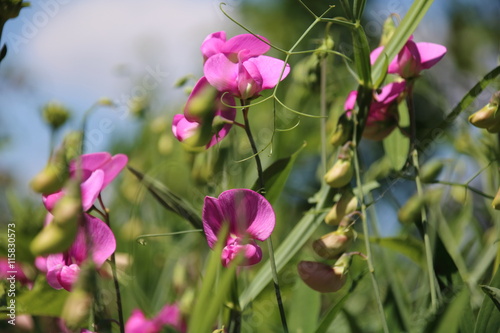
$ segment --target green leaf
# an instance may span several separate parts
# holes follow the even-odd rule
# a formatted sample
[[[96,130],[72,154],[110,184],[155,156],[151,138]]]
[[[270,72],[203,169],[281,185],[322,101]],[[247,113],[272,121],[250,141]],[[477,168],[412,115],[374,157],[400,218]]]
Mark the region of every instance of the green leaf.
[[[236,275],[236,269],[238,264],[242,258],[240,257],[233,261],[229,267],[223,268],[218,277],[219,269],[222,267],[220,258],[222,250],[225,245],[224,241],[228,231],[228,226],[224,225],[218,236],[219,241],[216,244],[210,254],[206,271],[201,287],[197,296],[193,311],[188,326],[188,333],[193,332],[212,332],[215,323],[223,304],[227,297]]]
[[[500,315],[498,314],[498,310],[495,304],[491,297],[485,297],[479,311],[474,332],[479,333],[487,332],[489,333],[500,332]],[[500,288],[500,270],[497,271],[491,282],[488,286],[490,288]]]
[[[384,52],[389,60],[392,60],[405,44],[420,22],[433,2],[433,0],[416,0],[414,2],[396,30],[393,36],[384,48]],[[372,69],[372,77],[373,82],[381,82],[380,77],[385,75],[384,64],[384,57],[379,56]]]
[[[65,290],[56,290],[49,286],[44,277],[40,275],[34,283],[34,287],[33,289],[22,294],[17,297],[16,301],[18,314],[27,314],[35,316],[43,316],[60,317],[65,303],[69,293]]]
[[[461,318],[465,315],[465,311],[469,310],[470,296],[469,288],[464,288],[456,294],[454,296],[449,302],[442,303],[436,314],[432,318],[432,319],[426,326],[424,332],[445,333],[458,333],[461,325]],[[490,331],[482,331],[485,332],[492,332]]]
[[[144,185],[155,198],[162,206],[184,218],[193,225],[194,228],[199,229],[203,228],[201,217],[199,215],[189,203],[176,195],[162,183],[149,176],[145,175],[131,167],[127,166],[128,170],[134,174]]]
[[[362,273],[354,279],[349,289],[345,295],[334,305],[329,309],[321,320],[321,321],[315,332],[316,333],[323,333],[327,332],[333,321],[341,310],[343,309],[344,304],[353,293],[354,290],[361,279],[365,273]]]
[[[494,304],[500,312],[500,289],[497,288],[484,285],[480,287],[481,288],[485,294],[489,296]]]
[[[321,307],[321,294],[311,289],[301,280],[297,278],[295,286],[293,289],[294,292],[291,299],[290,306],[290,311],[287,317],[289,318],[289,327],[293,328],[295,332],[313,332],[317,325],[318,320]]]
[[[325,184],[317,194],[318,200],[315,209],[308,212],[305,215],[297,224],[282,243],[275,253],[276,268],[278,272],[290,261],[297,252],[301,250],[303,245],[307,242],[309,238],[323,221],[326,212],[319,214],[317,212],[332,204],[332,189],[326,185]],[[240,297],[240,307],[243,309],[253,300],[257,297],[260,293],[270,282],[272,278],[270,263],[268,259],[257,273],[251,283],[242,293]]]
[[[409,152],[410,141],[408,137],[403,134],[400,130],[394,130],[387,138],[383,140],[383,144],[386,156],[387,156],[391,163],[391,167],[395,170],[399,171],[403,168],[407,160]],[[399,124],[400,127],[405,127],[409,122],[409,117],[407,108],[406,103],[399,103],[398,108],[399,115],[400,119]]]
[[[413,261],[419,265],[425,267],[425,255],[424,246],[422,242],[412,237],[408,236],[402,236],[400,237],[393,237],[379,238],[371,237],[370,242],[374,243],[389,249],[393,250],[406,256]],[[363,239],[363,235],[359,234],[358,237]]]
[[[297,151],[290,156],[276,161],[267,168],[263,173],[264,181],[266,188],[265,198],[272,204],[275,203],[281,193],[290,174],[297,157],[301,151],[306,145],[305,142]],[[256,191],[260,188],[258,180],[257,180],[252,188],[252,189]]]

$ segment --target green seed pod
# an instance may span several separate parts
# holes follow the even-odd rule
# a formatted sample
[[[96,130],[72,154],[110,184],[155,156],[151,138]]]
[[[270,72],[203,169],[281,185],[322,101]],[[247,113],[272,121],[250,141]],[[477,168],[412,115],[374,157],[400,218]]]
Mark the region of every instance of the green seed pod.
[[[329,171],[325,174],[324,179],[329,186],[333,188],[340,188],[350,183],[354,173],[351,162],[350,160],[339,159]]]
[[[344,285],[346,281],[345,267],[341,266],[337,267],[332,267],[322,263],[310,261],[301,261],[298,265],[298,272],[301,279],[312,289],[322,293],[335,292],[341,289]]]
[[[398,220],[404,224],[412,224],[421,221],[421,210],[425,204],[425,200],[417,194],[416,194],[411,197],[408,200],[398,211]]]
[[[422,182],[427,183],[434,181],[441,172],[444,166],[443,162],[439,160],[434,160],[425,164],[421,167],[420,174],[420,178]]]
[[[352,138],[353,124],[351,120],[347,116],[344,112],[339,118],[336,127],[335,131],[332,135],[330,139],[330,144],[335,147],[344,145],[348,141]]]
[[[33,178],[30,183],[30,187],[37,193],[48,194],[54,193],[60,190],[63,186],[69,176],[68,164],[65,155],[65,151],[64,147],[57,150],[49,161],[46,167]]]

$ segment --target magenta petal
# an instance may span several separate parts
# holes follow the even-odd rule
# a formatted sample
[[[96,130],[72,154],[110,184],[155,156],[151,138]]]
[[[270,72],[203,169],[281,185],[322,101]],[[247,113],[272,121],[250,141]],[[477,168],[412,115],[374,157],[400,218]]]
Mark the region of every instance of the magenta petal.
[[[125,333],[155,333],[159,331],[153,323],[146,318],[142,312],[138,309],[134,309],[131,315],[127,321],[125,327]]]
[[[416,43],[420,55],[421,65],[422,69],[428,69],[433,66],[443,58],[447,51],[446,47],[442,45],[438,44],[423,42],[419,42],[421,43]]]
[[[104,152],[97,152],[99,153],[94,153],[81,155],[81,169],[93,171],[98,169],[105,163],[111,159],[111,154]],[[76,166],[78,162],[78,159],[76,159],[70,162],[70,172],[72,173],[76,170]]]
[[[84,214],[85,221],[92,245],[92,256],[94,262],[98,268],[113,254],[116,248],[116,241],[114,235],[112,231],[106,224],[106,223],[97,218],[93,216],[88,214]]]
[[[207,36],[203,42],[201,47],[201,51],[203,55],[205,60],[214,55],[223,52],[223,47],[226,41],[226,34],[223,30],[219,32],[213,33]]]
[[[354,110],[356,102],[357,96],[357,90],[354,90],[349,93],[344,105],[344,110],[347,111]]]
[[[204,66],[204,74],[209,83],[219,91],[224,92],[228,91],[235,95],[238,95],[237,77],[238,75],[238,64],[231,61],[223,54],[216,54],[207,60]]]
[[[375,65],[374,64],[382,52],[383,52],[384,48],[385,47],[381,46],[373,50],[370,54],[370,61],[371,65]]]
[[[283,61],[279,59],[267,56],[259,56],[247,60],[247,62],[252,62],[259,70],[260,74],[262,78],[262,89],[270,89],[275,87],[281,79],[282,80],[289,74],[290,70],[290,66]],[[283,76],[281,74],[283,70]]]
[[[47,283],[53,288],[58,290],[63,288],[59,281],[59,276],[61,271],[63,267],[63,264],[58,264],[60,265],[55,266],[50,269],[47,270],[47,276],[46,274]]]
[[[42,256],[37,256],[34,261],[34,264],[37,269],[41,272],[43,273],[47,273],[47,258]]]
[[[75,264],[71,264],[70,266],[63,266],[60,272],[59,277],[59,281],[62,287],[67,290],[71,291],[73,284],[77,281],[80,270],[79,266]]]
[[[212,248],[217,241],[217,237],[220,230],[221,224],[224,220],[224,217],[219,205],[218,199],[211,197],[207,196],[204,200],[202,215],[202,220],[203,224],[204,232],[206,236],[209,247]]]
[[[64,194],[63,190],[61,190],[52,194],[42,196],[42,201],[44,205],[49,212],[52,211],[56,204],[62,197]]]
[[[405,81],[401,81],[403,82],[396,82],[390,83],[383,87],[380,93],[376,95],[376,101],[379,102],[383,102],[384,104],[388,104],[395,100],[405,89],[406,85]]]
[[[103,170],[98,169],[92,173],[88,179],[81,183],[81,189],[82,203],[83,211],[88,211],[93,205],[98,196],[102,189],[105,175]]]
[[[239,66],[238,79],[237,83],[238,85],[239,97],[245,100],[259,95],[260,91],[262,91],[262,82],[263,80],[258,67],[250,61],[247,61]]]
[[[261,55],[265,53],[270,49],[269,42],[265,37],[259,36],[257,37],[251,34],[242,34],[233,37],[226,42],[222,50],[225,53],[238,53],[242,50],[249,50],[246,54],[247,58]]]
[[[172,131],[175,137],[181,142],[187,139],[195,134],[196,130],[200,125],[199,123],[195,122],[191,122],[187,120],[183,114],[178,114],[174,116],[172,127]]]
[[[159,327],[163,326],[168,325],[173,327],[180,332],[184,332],[186,330],[185,325],[183,321],[181,312],[179,308],[176,304],[171,305],[165,305],[162,309],[151,321]]]
[[[236,243],[227,245],[223,250],[221,254],[221,258],[223,266],[226,267],[241,253],[242,253],[245,259],[240,265],[247,266],[256,264],[262,260],[262,251],[260,247],[255,243],[252,239],[249,244],[240,244]]]
[[[241,237],[249,236],[251,238],[263,241],[271,235],[275,225],[275,214],[270,203],[261,195],[254,191],[247,189],[235,189],[222,192],[218,199],[218,203],[225,216],[229,221],[230,225],[230,232]]]
[[[128,157],[123,154],[116,154],[101,168],[104,172],[104,179],[102,187],[103,189],[121,172],[126,165],[128,161]]]

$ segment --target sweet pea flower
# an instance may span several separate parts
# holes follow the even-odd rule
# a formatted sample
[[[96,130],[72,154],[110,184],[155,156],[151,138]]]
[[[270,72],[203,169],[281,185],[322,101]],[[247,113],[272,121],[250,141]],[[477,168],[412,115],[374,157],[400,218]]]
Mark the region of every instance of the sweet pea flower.
[[[205,76],[210,84],[218,90],[222,92],[228,92],[237,98],[244,100],[258,97],[262,90],[274,88],[277,84],[287,76],[290,70],[289,65],[279,59],[263,55],[270,49],[268,42],[264,37],[247,34],[238,35],[226,41],[226,35],[224,31],[211,34],[206,38],[202,44],[201,50],[205,60],[204,69]]]
[[[37,265],[42,271],[46,271],[47,283],[55,289],[65,289],[71,292],[72,286],[77,279],[79,274],[81,264],[88,258],[91,253],[92,259],[98,269],[116,249],[116,242],[112,231],[103,221],[84,212],[83,217],[84,220],[77,233],[76,239],[68,250],[63,253],[50,254],[43,261],[43,258],[37,258]],[[87,242],[92,245],[88,248]],[[39,267],[43,265],[45,263],[45,267]]]
[[[221,258],[223,266],[227,267],[231,261],[235,259],[238,254],[242,253],[246,259],[243,265],[252,265],[258,263],[262,258],[262,251],[255,241],[256,240],[263,241],[270,237],[275,225],[275,214],[270,203],[261,195],[249,189],[233,189],[222,192],[217,199],[209,196],[205,197],[202,215],[203,226],[209,247],[212,249],[217,241],[218,234],[224,222],[229,224],[229,233],[225,241],[225,246],[222,251]]]
[[[186,332],[186,324],[183,319],[179,308],[177,304],[173,304],[171,305],[167,304],[162,309],[153,319],[147,319],[140,309],[134,309],[125,326],[125,333],[159,333],[163,327],[168,326],[173,328],[180,332]]]
[[[409,79],[419,76],[420,72],[425,69],[429,69],[437,63],[443,58],[447,51],[445,46],[438,44],[424,42],[414,43],[412,35],[398,54],[390,63],[388,67],[388,73],[394,74],[395,73],[399,74],[402,78]],[[371,63],[374,63],[383,51],[383,45],[373,50],[370,55]]]
[[[398,124],[397,101],[398,97],[402,95],[405,91],[406,83],[404,82],[395,82],[388,84],[381,89],[380,93],[374,93],[374,99],[370,106],[369,112],[367,116],[363,137],[373,140],[382,140],[389,135]],[[357,91],[351,91],[348,96],[344,105],[347,115],[350,117],[355,106],[357,95]]]
[[[128,162],[127,156],[123,154],[112,155],[106,152],[93,153],[82,155],[80,162],[75,160],[71,161],[69,167],[70,177],[74,177],[78,176],[77,169],[77,165],[81,162],[81,174],[82,178],[81,189],[82,202],[83,210],[86,211],[90,209],[102,190],[115,178]],[[48,211],[52,211],[56,204],[65,194],[64,189],[57,192],[43,196],[43,202]]]
[[[196,84],[191,93],[184,109],[184,113],[175,115],[172,124],[172,131],[175,137],[181,142],[185,142],[195,146],[203,146],[207,149],[219,142],[228,134],[236,115],[236,109],[227,105],[235,106],[235,101],[233,97],[227,94],[217,93],[214,99],[209,101],[201,101],[211,103],[212,107],[206,113],[203,117],[192,113],[193,103],[201,102],[197,98],[203,94],[204,90],[210,87],[210,85],[205,77],[202,77]],[[209,130],[206,135],[203,133],[203,126],[210,126]],[[189,142],[190,139],[197,142]],[[210,122],[206,125],[204,122]]]

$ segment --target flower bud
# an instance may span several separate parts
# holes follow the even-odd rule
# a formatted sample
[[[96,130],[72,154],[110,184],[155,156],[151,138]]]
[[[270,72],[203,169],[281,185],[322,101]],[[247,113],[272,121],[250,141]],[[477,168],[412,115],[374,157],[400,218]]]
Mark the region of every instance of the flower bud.
[[[81,154],[83,134],[81,131],[71,131],[64,137],[63,142],[63,149],[64,147],[66,161],[70,161],[80,156]]]
[[[394,14],[392,14],[384,21],[383,28],[383,29],[379,46],[386,46],[392,37],[396,29],[396,26],[393,18]]]
[[[500,189],[499,189],[494,198],[492,202],[492,207],[496,210],[500,210]]]
[[[335,131],[332,135],[330,139],[330,144],[335,147],[343,145],[352,138],[353,124],[345,112],[339,118],[336,127]]]
[[[353,170],[352,165],[350,159],[339,159],[329,171],[325,174],[324,179],[327,184],[333,188],[340,188],[350,183],[353,176]]]
[[[301,261],[298,265],[298,272],[301,279],[312,289],[322,293],[333,292],[338,291],[346,283],[345,267],[340,266],[338,267],[332,267],[323,263],[308,261]]]
[[[45,121],[55,130],[62,126],[66,122],[70,115],[70,111],[66,107],[60,103],[55,101],[53,101],[48,103],[43,107],[42,111],[42,115]]]
[[[352,213],[357,209],[358,201],[356,196],[349,190],[344,192],[340,198],[337,203],[335,203],[328,213],[325,218],[325,222],[330,225],[339,225],[345,216]]]
[[[482,108],[478,111],[473,114],[468,118],[470,123],[476,127],[488,129],[489,132],[495,133],[500,131],[500,115],[496,116],[499,109],[500,101],[500,91],[493,94],[488,104],[487,104]]]
[[[30,245],[31,252],[36,256],[42,256],[50,254],[64,252],[71,246],[76,236],[78,225],[76,224],[68,224],[62,225],[52,222],[47,225],[35,236]]]
[[[431,182],[435,180],[442,170],[444,166],[443,162],[439,160],[433,160],[423,165],[420,171],[420,178],[422,182],[427,183]]]
[[[334,47],[334,42],[332,38],[328,35],[323,39],[323,40],[320,46],[314,51],[314,55],[319,59],[325,58],[328,54],[327,50],[328,51],[333,49]]]
[[[410,197],[407,201],[398,211],[398,220],[404,224],[412,224],[421,221],[421,210],[425,204],[425,200],[417,193]]]
[[[332,259],[336,258],[346,251],[353,241],[355,234],[352,228],[347,228],[339,227],[339,229],[333,232],[327,234],[323,236],[319,239],[314,241],[312,245],[314,251],[320,256],[326,259]]]
[[[37,193],[48,194],[54,193],[60,190],[68,178],[69,176],[68,165],[67,160],[65,156],[65,152],[64,147],[55,152],[51,159],[49,161],[46,167],[33,178],[30,183],[31,188]]]
[[[57,202],[52,212],[54,219],[53,223],[60,225],[69,225],[67,224],[77,225],[79,219],[83,212],[82,208],[80,186],[79,182],[74,179],[70,179],[65,187],[65,192],[61,199]]]
[[[216,103],[218,103],[217,98],[217,90],[213,87],[208,84],[202,87],[198,92],[189,99],[186,105],[185,109],[185,113],[190,121],[196,120],[197,121],[211,124],[214,116],[214,108]]]

